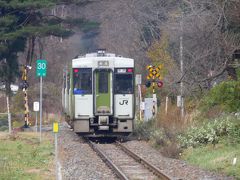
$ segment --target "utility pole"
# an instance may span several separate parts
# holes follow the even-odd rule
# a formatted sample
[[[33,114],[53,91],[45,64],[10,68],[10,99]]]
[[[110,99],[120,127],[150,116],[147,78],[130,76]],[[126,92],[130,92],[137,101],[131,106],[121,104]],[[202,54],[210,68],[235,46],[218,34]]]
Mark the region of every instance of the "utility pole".
[[[183,65],[183,12],[181,12],[180,28],[181,32],[180,39],[180,62],[181,78],[180,87],[181,103],[181,117],[183,120],[184,114],[184,105],[183,90],[183,76],[184,72]]]

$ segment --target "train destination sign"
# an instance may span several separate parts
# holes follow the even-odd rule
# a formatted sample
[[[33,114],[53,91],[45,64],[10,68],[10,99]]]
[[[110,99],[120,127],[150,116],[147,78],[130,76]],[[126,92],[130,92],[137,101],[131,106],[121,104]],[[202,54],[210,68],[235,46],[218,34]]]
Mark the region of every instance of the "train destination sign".
[[[37,77],[46,77],[47,71],[47,61],[46,60],[42,60],[40,59],[36,61],[36,73]]]

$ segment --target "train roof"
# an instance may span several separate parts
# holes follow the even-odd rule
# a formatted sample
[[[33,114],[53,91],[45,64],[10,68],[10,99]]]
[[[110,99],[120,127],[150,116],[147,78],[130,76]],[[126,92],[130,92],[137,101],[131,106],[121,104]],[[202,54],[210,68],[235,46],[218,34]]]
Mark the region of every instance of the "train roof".
[[[97,68],[100,66],[101,66],[101,68],[107,67],[105,68],[122,67],[134,67],[134,60],[130,58],[126,58],[121,56],[116,56],[115,54],[109,53],[105,53],[99,54],[98,52],[96,53],[90,53],[83,56],[79,56],[76,58],[72,60],[72,66],[73,68],[84,67],[93,67]],[[98,63],[100,62],[104,63],[102,64]],[[103,64],[106,63],[108,64]]]

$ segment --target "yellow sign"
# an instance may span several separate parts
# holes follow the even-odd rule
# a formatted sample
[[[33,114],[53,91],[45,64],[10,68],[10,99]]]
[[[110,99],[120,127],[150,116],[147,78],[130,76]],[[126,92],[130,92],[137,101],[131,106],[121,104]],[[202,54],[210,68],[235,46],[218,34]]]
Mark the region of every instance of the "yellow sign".
[[[155,80],[157,78],[161,80],[162,79],[160,71],[163,67],[162,63],[161,65],[157,66],[158,67],[150,65],[147,66],[147,71],[148,69],[149,73],[147,77],[148,80],[152,79]]]
[[[58,133],[59,129],[59,127],[58,122],[54,122],[53,125],[53,131],[54,133]]]

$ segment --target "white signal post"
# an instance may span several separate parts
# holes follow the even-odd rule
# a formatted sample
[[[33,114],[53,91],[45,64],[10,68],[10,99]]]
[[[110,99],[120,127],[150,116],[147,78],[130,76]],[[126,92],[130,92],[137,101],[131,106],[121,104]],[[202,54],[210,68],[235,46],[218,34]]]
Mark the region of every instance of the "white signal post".
[[[11,122],[12,124],[11,119],[10,107],[9,102],[9,97],[8,94],[6,98],[7,102],[7,107],[8,121],[9,129],[9,133],[10,135],[12,131]]]
[[[139,107],[138,105],[139,111],[139,120],[142,121],[142,110],[141,106],[142,102],[141,88],[142,80],[142,75],[140,74],[136,74],[136,82],[135,80],[138,90],[138,100],[137,98],[138,102]]]
[[[56,180],[59,180],[58,171],[58,138],[59,126],[58,122],[54,122],[53,125],[53,130],[55,142],[55,161],[56,175]]]

